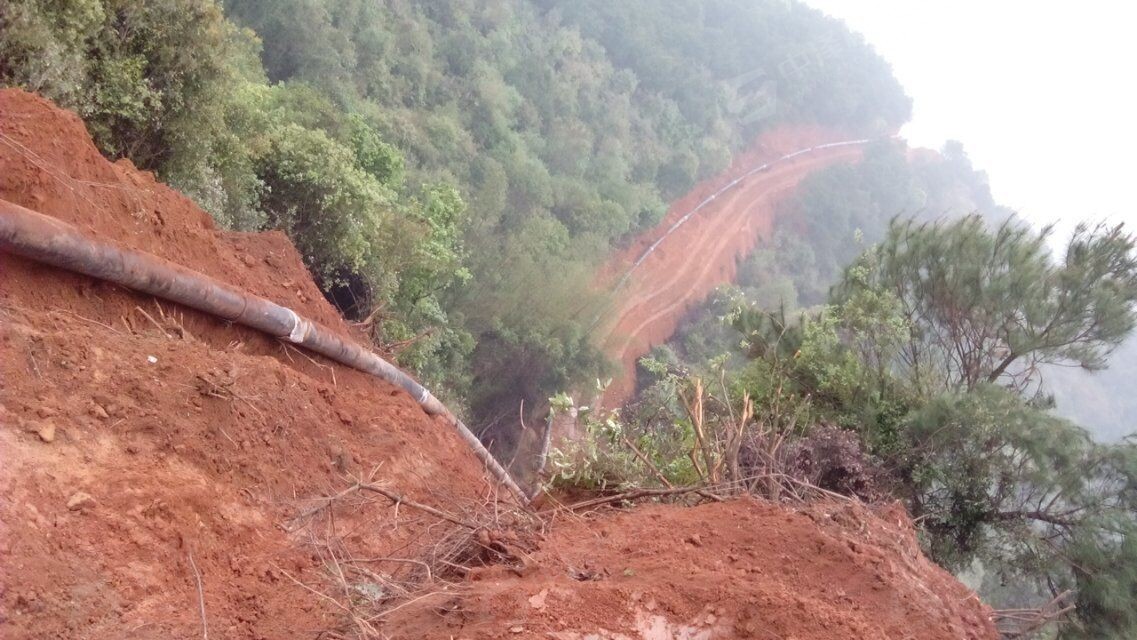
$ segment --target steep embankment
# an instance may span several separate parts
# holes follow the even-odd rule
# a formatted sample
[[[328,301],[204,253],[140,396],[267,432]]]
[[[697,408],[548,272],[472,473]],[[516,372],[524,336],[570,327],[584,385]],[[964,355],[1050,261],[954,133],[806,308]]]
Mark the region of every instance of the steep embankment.
[[[285,524],[320,496],[334,493],[378,467],[375,479],[427,503],[480,504],[492,490],[473,456],[450,428],[427,417],[407,394],[363,374],[317,360],[256,333],[102,283],[0,254],[0,470],[0,553],[3,569],[0,624],[5,638],[187,638],[202,634],[194,567],[202,575],[206,615],[216,637],[314,637],[338,611],[287,577],[321,588],[326,580],[325,566],[306,528],[286,532]],[[27,93],[0,91],[0,197],[66,221],[123,244],[146,250],[288,305],[346,333],[350,330],[314,286],[294,248],[282,234],[235,234],[216,231],[209,217],[184,197],[122,161],[112,165],[98,154],[79,119]],[[420,518],[391,519],[390,506],[380,503],[337,521],[347,549],[369,555],[412,554],[442,534]]]
[[[658,638],[995,638],[986,609],[971,593],[919,554],[910,523],[897,511],[873,512],[851,503],[792,507],[744,498],[692,508],[658,505],[625,512],[545,513],[534,545],[480,528],[476,535],[416,506],[351,493],[323,501],[361,476],[464,519],[498,525],[493,488],[455,433],[427,417],[406,394],[367,376],[317,359],[256,333],[102,283],[0,254],[0,594],[0,635],[6,638],[191,638],[332,638],[588,638],[609,637]],[[348,334],[350,330],[320,296],[290,244],[280,235],[220,233],[193,203],[125,163],[111,164],[99,156],[78,119],[22,92],[0,91],[0,196],[125,244],[145,249],[294,307]],[[504,538],[517,552],[509,568],[477,566],[484,553],[444,556],[468,568],[437,562],[420,583],[406,578],[433,554],[486,537],[497,549]]]
[[[709,197],[753,169],[769,162],[769,169],[746,177],[707,204],[671,234],[640,264],[616,294],[597,335],[605,353],[620,364],[620,372],[606,391],[603,401],[606,406],[615,406],[628,399],[634,391],[636,361],[673,334],[685,312],[720,285],[734,280],[738,261],[771,233],[776,205],[812,172],[838,162],[850,162],[862,156],[862,147],[855,145],[819,149],[780,161],[786,154],[847,138],[815,127],[782,128],[762,136],[749,151],[736,159],[728,171],[701,184],[674,204],[663,221],[612,258],[603,271],[608,287],[617,282],[651,245],[661,238],[677,221]]]

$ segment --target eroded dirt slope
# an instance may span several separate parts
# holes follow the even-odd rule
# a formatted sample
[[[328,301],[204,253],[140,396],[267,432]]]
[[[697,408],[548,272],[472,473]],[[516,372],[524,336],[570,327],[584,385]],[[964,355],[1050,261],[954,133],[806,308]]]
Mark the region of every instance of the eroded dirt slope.
[[[379,467],[376,480],[428,502],[456,505],[477,501],[491,490],[474,458],[448,426],[428,418],[406,394],[363,374],[318,361],[259,334],[105,284],[0,254],[0,567],[0,635],[7,638],[199,638],[202,632],[191,555],[202,577],[207,615],[214,637],[249,638],[310,637],[335,626],[336,609],[291,581],[284,572],[311,586],[324,583],[325,567],[309,544],[308,531],[287,532],[282,527],[316,497],[339,491],[355,476]],[[111,165],[98,154],[79,119],[27,93],[0,90],[0,197],[162,256],[281,302],[347,333],[348,328],[319,293],[284,235],[223,233],[190,201],[124,162]],[[397,525],[385,505],[374,505],[341,525],[355,537],[354,546],[379,555],[430,541],[425,522],[406,517]]]
[[[636,360],[671,337],[688,308],[702,301],[716,287],[734,280],[739,260],[771,234],[777,205],[811,172],[839,162],[851,162],[861,157],[862,149],[858,145],[819,150],[771,166],[770,170],[751,176],[706,206],[675,231],[636,269],[627,283],[616,293],[598,333],[598,342],[609,357],[620,364],[619,372],[603,397],[604,406],[617,407],[635,391]],[[713,193],[751,169],[803,148],[845,139],[838,133],[814,127],[785,127],[761,136],[749,151],[737,157],[728,171],[699,185],[672,205],[663,221],[612,258],[603,270],[603,286],[612,286],[641,255],[679,219]]]

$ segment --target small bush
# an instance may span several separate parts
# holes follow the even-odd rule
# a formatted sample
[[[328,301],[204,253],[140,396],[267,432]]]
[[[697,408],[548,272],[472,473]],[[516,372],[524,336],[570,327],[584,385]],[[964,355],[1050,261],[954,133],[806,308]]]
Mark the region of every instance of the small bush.
[[[639,485],[646,476],[632,453],[621,444],[625,428],[614,413],[599,418],[587,413],[585,409],[581,416],[585,424],[584,436],[550,452],[549,466],[552,473],[549,481],[550,487],[580,489],[591,491],[616,491]]]
[[[877,466],[863,450],[857,434],[823,422],[815,426],[803,437],[790,443],[787,450],[787,472],[791,475],[826,490],[871,501],[876,492],[874,479],[877,475]]]

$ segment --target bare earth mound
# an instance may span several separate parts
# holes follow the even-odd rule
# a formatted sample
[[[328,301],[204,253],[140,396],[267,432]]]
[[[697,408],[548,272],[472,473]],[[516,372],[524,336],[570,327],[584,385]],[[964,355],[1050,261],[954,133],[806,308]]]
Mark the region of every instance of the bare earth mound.
[[[308,518],[296,519],[363,475],[410,498],[471,520],[482,516],[497,491],[455,433],[426,415],[401,391],[360,373],[328,364],[261,335],[115,287],[0,253],[0,636],[7,638],[197,638],[262,638],[353,637],[346,610],[389,597],[386,578],[455,531],[417,508],[352,495]],[[520,568],[480,567],[429,581],[372,624],[389,638],[513,637],[766,638],[993,638],[985,607],[970,592],[918,554],[910,525],[899,512],[875,515],[853,505],[821,505],[798,511],[749,499],[691,508],[657,506],[578,517],[559,514]],[[187,199],[124,162],[112,164],[100,157],[78,119],[27,93],[0,90],[0,197],[209,274],[289,306],[349,335],[350,329],[321,297],[286,238],[279,234],[225,234]],[[337,583],[332,577],[345,566],[356,570]]]
[[[873,514],[862,506],[841,503],[821,504],[798,510],[754,500],[741,499],[689,508],[649,506],[626,512],[560,520],[532,560],[536,569],[522,577],[496,567],[475,575],[473,583],[398,612],[389,626],[393,637],[484,638],[532,637],[574,640],[609,638],[673,639],[752,638],[767,640],[974,639],[998,637],[987,617],[989,611],[972,592],[920,554],[910,522],[900,507]]]

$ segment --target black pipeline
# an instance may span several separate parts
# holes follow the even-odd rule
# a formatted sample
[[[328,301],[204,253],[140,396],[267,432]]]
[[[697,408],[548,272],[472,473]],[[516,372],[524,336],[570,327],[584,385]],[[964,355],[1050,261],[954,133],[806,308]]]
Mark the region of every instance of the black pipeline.
[[[292,310],[151,254],[106,242],[61,221],[0,199],[0,249],[35,261],[107,281],[189,307],[263,332],[273,337],[287,340],[344,365],[372,374],[405,390],[431,415],[440,416],[454,427],[492,474],[524,503],[528,498],[507,472],[462,421],[424,387],[400,369],[356,343],[344,339],[326,327],[300,316]]]

